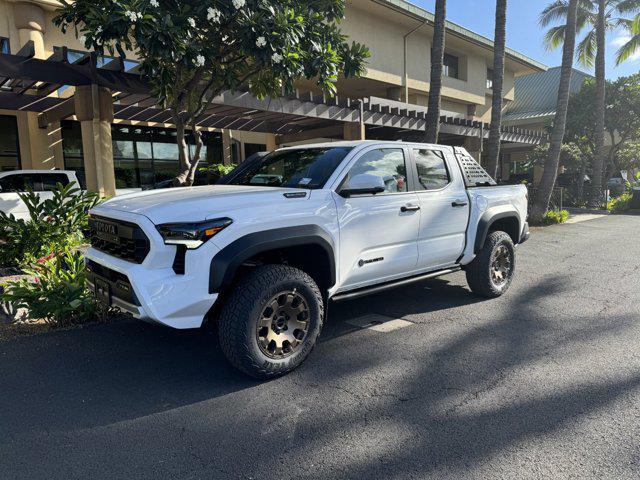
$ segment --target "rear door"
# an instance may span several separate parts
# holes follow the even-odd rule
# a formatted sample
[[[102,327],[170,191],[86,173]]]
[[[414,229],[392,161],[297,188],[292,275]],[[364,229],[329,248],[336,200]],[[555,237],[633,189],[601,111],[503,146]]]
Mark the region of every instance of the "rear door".
[[[386,186],[386,191],[375,195],[361,195],[344,198],[335,194],[340,232],[339,266],[340,290],[357,288],[390,280],[410,274],[416,268],[418,253],[416,244],[420,219],[417,194],[412,191],[412,183],[407,174],[409,166],[408,152],[404,147],[373,147],[363,151],[351,165],[342,180],[341,185],[348,184],[348,179],[354,175],[366,173],[381,176]]]
[[[454,264],[463,252],[466,240],[466,231],[469,219],[469,202],[461,173],[452,155],[447,149],[411,147],[410,152],[415,166],[414,171],[416,192],[421,210],[418,244],[418,267],[422,270],[433,270]]]

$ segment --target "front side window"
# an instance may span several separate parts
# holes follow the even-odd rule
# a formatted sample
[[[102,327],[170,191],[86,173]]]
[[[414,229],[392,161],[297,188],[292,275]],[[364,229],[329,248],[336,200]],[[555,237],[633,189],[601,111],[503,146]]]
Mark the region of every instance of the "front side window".
[[[450,181],[450,179],[443,153],[435,150],[421,149],[414,149],[413,153],[416,164],[418,176],[418,185],[419,189],[428,190],[436,190],[445,187]]]
[[[408,192],[406,167],[403,149],[393,148],[381,148],[367,152],[361,156],[351,168],[348,174],[345,185],[348,185],[348,180],[356,175],[363,174],[369,174],[381,177],[385,185],[385,193]]]
[[[322,188],[326,182],[351,149],[350,147],[325,147],[317,148],[296,149],[277,151],[265,157],[238,177],[229,184],[312,189]]]

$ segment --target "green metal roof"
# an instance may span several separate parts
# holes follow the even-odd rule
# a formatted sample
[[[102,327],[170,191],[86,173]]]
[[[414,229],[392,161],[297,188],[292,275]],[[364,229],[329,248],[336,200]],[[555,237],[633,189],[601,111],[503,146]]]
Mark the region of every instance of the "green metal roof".
[[[373,0],[379,3],[412,15],[420,19],[433,23],[435,19],[434,14],[422,8],[403,0]],[[446,27],[450,32],[454,32],[474,42],[491,49],[494,49],[494,43],[491,39],[476,33],[450,21],[446,21]],[[506,48],[505,52],[508,56],[533,68],[544,71],[549,67],[510,48]]]
[[[561,67],[554,67],[545,72],[540,72],[515,78],[515,100],[506,107],[503,117],[503,121],[510,122],[521,120],[541,119],[554,116],[556,111],[557,95],[560,82]],[[570,89],[570,93],[578,93],[585,80],[593,76],[573,68]]]

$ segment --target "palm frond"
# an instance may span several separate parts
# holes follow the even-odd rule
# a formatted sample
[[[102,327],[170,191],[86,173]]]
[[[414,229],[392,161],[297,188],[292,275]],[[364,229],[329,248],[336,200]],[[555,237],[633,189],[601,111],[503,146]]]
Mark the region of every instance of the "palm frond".
[[[618,50],[616,56],[616,65],[619,65],[630,58],[634,55],[640,50],[640,33],[634,35],[631,39]]]
[[[568,4],[566,0],[555,0],[550,4],[540,13],[539,22],[540,27],[546,27],[553,23],[557,22],[566,18],[567,13],[568,9]]]
[[[576,57],[581,65],[589,68],[593,67],[595,60],[598,45],[596,32],[593,28],[576,47]]]
[[[615,10],[622,14],[627,13],[634,13],[640,10],[640,0],[618,0],[614,2],[613,1]]]
[[[561,25],[550,28],[545,35],[544,40],[544,44],[547,50],[553,50],[557,48],[564,43],[566,27],[565,25]]]

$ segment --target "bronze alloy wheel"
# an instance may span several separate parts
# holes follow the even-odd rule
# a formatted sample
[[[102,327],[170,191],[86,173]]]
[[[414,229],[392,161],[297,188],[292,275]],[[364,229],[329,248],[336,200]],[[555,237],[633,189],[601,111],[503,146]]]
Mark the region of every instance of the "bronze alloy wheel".
[[[504,245],[499,245],[492,254],[490,272],[492,281],[496,287],[500,287],[506,283],[511,275],[512,267],[512,259],[508,248]]]
[[[294,291],[284,291],[277,294],[267,302],[258,321],[257,336],[258,345],[261,351],[270,358],[281,359],[288,357],[297,351],[304,341],[308,333],[310,309],[303,296]]]

